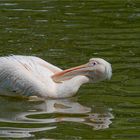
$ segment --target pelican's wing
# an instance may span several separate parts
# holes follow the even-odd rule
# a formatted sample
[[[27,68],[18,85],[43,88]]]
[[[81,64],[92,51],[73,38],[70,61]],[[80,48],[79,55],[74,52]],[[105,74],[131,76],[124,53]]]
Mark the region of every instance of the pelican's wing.
[[[62,69],[58,68],[58,67],[47,62],[40,58],[36,57],[31,57],[32,61],[33,60],[40,65],[48,69],[54,73],[56,73],[62,71]]]
[[[49,70],[54,73],[56,73],[62,71],[62,69],[58,68],[58,67],[51,64],[46,61],[45,61],[42,59],[38,57],[32,56],[27,56],[15,55],[11,55],[13,56],[9,56],[8,58],[13,59],[19,62],[24,64],[28,63],[30,65],[32,62],[34,66],[35,65],[39,65]]]
[[[49,76],[56,72],[60,71],[62,70],[48,63],[41,59],[36,57],[24,56],[10,56],[8,57],[0,57],[0,94],[9,95],[9,91],[10,93],[11,91],[19,94],[20,93],[27,96],[33,95],[41,93],[42,95],[46,90],[47,92],[46,87],[45,82],[49,83],[50,82],[45,81],[44,83],[44,80],[51,80]],[[46,79],[43,78],[46,77]]]

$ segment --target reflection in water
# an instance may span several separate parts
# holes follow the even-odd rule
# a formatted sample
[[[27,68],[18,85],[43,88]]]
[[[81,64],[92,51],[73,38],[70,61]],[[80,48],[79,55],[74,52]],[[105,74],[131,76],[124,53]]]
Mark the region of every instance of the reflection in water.
[[[88,107],[84,106],[77,102],[72,99],[60,99],[58,100],[50,99],[43,101],[31,101],[23,100],[19,101],[19,100],[15,102],[15,99],[11,101],[11,98],[9,102],[9,99],[0,98],[1,104],[5,104],[5,106],[0,106],[0,110],[3,112],[0,116],[0,123],[7,123],[8,125],[3,127],[0,127],[0,137],[12,137],[16,138],[25,137],[34,137],[33,133],[36,132],[49,130],[57,128],[57,123],[60,122],[73,122],[85,124],[91,126],[95,129],[103,129],[108,128],[111,123],[111,118],[112,120],[113,116],[109,111],[100,111],[98,112],[96,108],[92,109]],[[45,127],[35,127],[34,129],[34,125],[39,125],[45,125]],[[7,104],[1,102],[5,102],[7,101]],[[96,112],[95,112],[91,110],[96,110]],[[11,112],[8,111],[10,110]],[[10,124],[11,128],[9,125]],[[15,126],[16,123],[16,128]]]
[[[0,137],[5,137],[20,138],[29,137],[33,137],[34,135],[30,133],[42,131],[49,130],[56,128],[57,127],[53,127],[39,128],[21,128],[7,127],[0,127]]]

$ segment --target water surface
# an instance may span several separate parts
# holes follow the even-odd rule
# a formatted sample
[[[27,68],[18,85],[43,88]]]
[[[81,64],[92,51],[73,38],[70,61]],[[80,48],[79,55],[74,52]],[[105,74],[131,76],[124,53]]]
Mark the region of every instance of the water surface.
[[[22,0],[0,0],[0,55],[18,54],[27,55],[34,55],[42,58],[64,69],[74,66],[86,63],[91,57],[100,57],[105,59],[112,64],[113,74],[111,81],[107,81],[96,84],[89,84],[82,86],[75,97],[68,99],[55,100],[35,101],[24,100],[24,99],[0,97],[0,135],[1,139],[8,138],[13,139],[17,138],[28,139],[85,139],[121,139],[125,140],[134,139],[140,139],[139,131],[140,129],[140,77],[139,73],[140,67],[140,0],[102,0],[82,1],[69,0],[65,1],[53,0],[32,0],[28,1]]]

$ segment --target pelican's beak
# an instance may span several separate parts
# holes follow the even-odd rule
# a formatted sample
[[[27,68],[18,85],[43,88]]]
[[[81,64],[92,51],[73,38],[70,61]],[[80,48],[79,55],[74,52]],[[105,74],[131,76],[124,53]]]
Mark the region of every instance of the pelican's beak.
[[[57,73],[52,76],[52,78],[54,81],[59,83],[59,82],[71,79],[72,78],[75,76],[82,75],[86,75],[88,73],[89,69],[88,65],[87,64],[83,64],[85,65],[82,65],[68,69],[65,70],[61,72]]]

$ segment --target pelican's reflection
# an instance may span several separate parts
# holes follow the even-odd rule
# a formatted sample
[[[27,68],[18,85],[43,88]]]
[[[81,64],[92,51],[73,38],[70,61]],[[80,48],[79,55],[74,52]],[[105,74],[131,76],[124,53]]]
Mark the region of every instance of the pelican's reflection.
[[[103,110],[103,109],[98,112],[98,108],[95,107],[91,109],[92,108],[84,106],[77,102],[72,99],[61,99],[57,100],[53,99],[48,99],[34,106],[38,111],[27,113],[23,113],[22,115],[18,116],[18,119],[21,120],[33,122],[38,123],[49,123],[62,122],[64,121],[69,122],[73,122],[82,123],[88,125],[93,126],[94,129],[104,129],[109,127],[109,124],[111,124],[111,120],[113,117],[113,115],[107,109]],[[51,113],[52,115],[52,116],[50,115]],[[44,116],[45,114],[46,118]],[[96,110],[95,112],[93,111]],[[43,116],[42,118],[40,117]],[[35,119],[38,118],[40,119]],[[49,114],[49,118],[48,116]]]
[[[0,108],[3,112],[0,116],[0,122],[3,122],[13,124],[15,123],[20,124],[26,125],[26,129],[25,127],[17,127],[17,128],[9,126],[5,127],[0,127],[0,137],[13,137],[17,138],[22,137],[32,137],[34,132],[45,131],[57,128],[57,123],[64,122],[71,122],[80,123],[91,126],[95,129],[103,129],[108,128],[111,123],[111,118],[112,120],[113,116],[109,111],[108,109],[102,109],[102,111],[96,107],[95,106],[92,108],[82,105],[76,101],[75,102],[75,98],[71,98],[73,99],[61,99],[53,100],[55,99],[50,99],[43,101],[25,101],[11,102],[4,107],[0,107]],[[32,124],[38,125],[43,124],[44,127],[32,128],[28,128],[28,124],[34,125]],[[13,115],[7,115],[11,113],[8,111],[11,111]],[[12,111],[13,109],[15,112]]]
[[[70,98],[72,99],[50,99],[46,100],[40,104],[35,107],[39,109],[40,109],[40,110],[45,112],[46,113],[61,113],[76,114],[85,114],[91,112],[91,108],[87,107],[84,106],[75,101],[73,100],[75,99]]]

